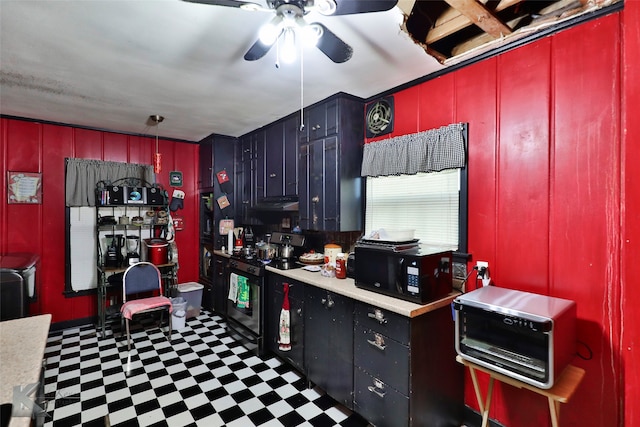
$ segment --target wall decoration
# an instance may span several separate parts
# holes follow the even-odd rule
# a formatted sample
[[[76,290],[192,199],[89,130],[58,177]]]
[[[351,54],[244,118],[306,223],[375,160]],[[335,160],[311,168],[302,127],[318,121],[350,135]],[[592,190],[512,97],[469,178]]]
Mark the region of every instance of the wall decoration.
[[[29,204],[42,204],[42,173],[7,171],[7,186],[8,204],[18,204],[22,203]]]
[[[175,187],[181,187],[183,184],[183,177],[182,172],[178,171],[170,171],[169,176],[170,186]]]

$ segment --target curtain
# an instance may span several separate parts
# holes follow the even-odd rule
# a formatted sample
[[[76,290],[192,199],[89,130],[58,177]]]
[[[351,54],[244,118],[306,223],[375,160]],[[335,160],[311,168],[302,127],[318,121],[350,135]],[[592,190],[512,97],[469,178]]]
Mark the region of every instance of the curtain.
[[[361,176],[383,176],[407,174],[411,175],[421,172],[436,172],[448,169],[463,168],[466,162],[464,137],[466,129],[466,124],[458,123],[435,129],[417,133],[395,137],[381,141],[365,144],[363,154]]]
[[[71,158],[66,158],[66,176],[65,183],[66,207],[96,206],[96,196],[95,192],[97,183],[101,181],[112,182],[124,178],[136,178],[141,179],[149,183],[155,183],[155,175],[151,165],[125,163]]]

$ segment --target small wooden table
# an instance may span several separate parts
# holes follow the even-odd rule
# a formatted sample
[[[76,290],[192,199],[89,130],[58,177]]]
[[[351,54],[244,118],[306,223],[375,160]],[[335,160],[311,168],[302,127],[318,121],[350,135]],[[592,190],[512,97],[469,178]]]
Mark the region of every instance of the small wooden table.
[[[568,402],[582,380],[585,374],[584,369],[571,365],[567,366],[556,381],[553,387],[549,389],[542,389],[480,366],[457,355],[456,360],[469,368],[473,383],[476,396],[480,410],[482,414],[482,427],[488,427],[489,410],[491,403],[494,379],[513,386],[530,390],[536,393],[547,397],[551,416],[552,426],[559,427],[560,403],[564,403]],[[476,371],[484,372],[490,376],[488,389],[486,398],[483,398],[479,386]]]

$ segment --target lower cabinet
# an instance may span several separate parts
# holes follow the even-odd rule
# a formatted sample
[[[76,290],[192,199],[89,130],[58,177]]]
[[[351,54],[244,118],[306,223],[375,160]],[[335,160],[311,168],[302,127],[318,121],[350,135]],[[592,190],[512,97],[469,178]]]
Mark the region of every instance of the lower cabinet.
[[[352,299],[336,294],[314,286],[306,286],[305,291],[305,366],[308,380],[316,384],[336,400],[349,408],[353,409],[353,324],[354,302]]]
[[[464,402],[463,389],[463,366],[455,361],[454,324],[449,305],[412,318],[407,317],[301,282],[275,274],[268,274],[266,294],[268,305],[268,312],[266,337],[268,349],[307,376],[308,381],[318,386],[338,402],[358,413],[373,425],[380,427],[418,427],[459,427],[462,423]],[[288,351],[280,351],[278,341],[278,328],[283,301],[285,283],[289,284],[290,330],[292,348]]]
[[[414,318],[408,318],[356,301],[354,320],[354,410],[373,424],[379,426],[409,426],[452,427],[461,425],[463,405],[463,367],[455,361],[454,326],[449,305]]]
[[[303,373],[305,372],[304,357],[304,307],[305,285],[294,280],[288,279],[278,275],[268,275],[268,282],[266,292],[268,317],[265,334],[268,349]],[[280,346],[279,331],[280,319],[283,306],[285,284],[289,284],[288,300],[289,298],[290,336],[291,349],[287,351],[281,351]]]
[[[213,306],[214,311],[226,318],[226,302],[228,291],[229,275],[227,267],[228,258],[218,255],[214,255],[213,260],[213,284],[212,288]]]

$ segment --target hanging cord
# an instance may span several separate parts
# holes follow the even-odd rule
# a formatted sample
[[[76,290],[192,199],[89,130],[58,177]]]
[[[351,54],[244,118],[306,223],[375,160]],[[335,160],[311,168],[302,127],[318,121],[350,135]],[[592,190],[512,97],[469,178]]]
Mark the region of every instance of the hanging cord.
[[[304,98],[304,43],[299,43],[300,47],[300,94],[300,125],[299,129],[301,133],[304,129],[304,116],[303,112]]]

